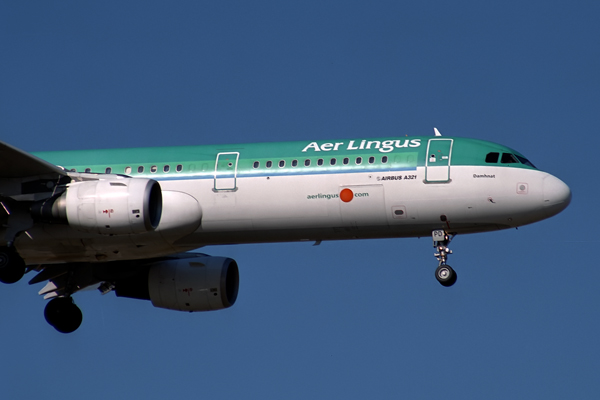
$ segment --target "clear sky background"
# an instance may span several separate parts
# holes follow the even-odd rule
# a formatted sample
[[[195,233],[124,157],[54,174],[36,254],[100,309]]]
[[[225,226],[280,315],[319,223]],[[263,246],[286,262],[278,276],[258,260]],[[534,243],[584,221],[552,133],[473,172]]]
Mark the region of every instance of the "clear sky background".
[[[74,298],[85,314],[81,329],[67,336],[54,331],[43,319],[44,300],[36,294],[43,284],[28,286],[32,273],[15,285],[0,285],[0,397],[54,399],[163,398],[258,399],[376,399],[487,398],[596,399],[600,391],[600,333],[598,175],[600,60],[600,3],[596,1],[385,1],[203,1],[1,2],[0,7],[0,139],[27,151],[380,137],[433,134],[434,125],[444,134],[494,141],[518,149],[540,168],[568,182],[574,195],[570,207],[554,218],[515,230],[456,237],[449,262],[459,273],[457,285],[445,289],[434,279],[435,260],[430,238],[339,242],[226,246],[204,248],[202,252],[235,258],[240,265],[241,285],[236,306],[223,311],[191,314],[152,308],[151,302],[102,296],[96,291],[77,293]]]

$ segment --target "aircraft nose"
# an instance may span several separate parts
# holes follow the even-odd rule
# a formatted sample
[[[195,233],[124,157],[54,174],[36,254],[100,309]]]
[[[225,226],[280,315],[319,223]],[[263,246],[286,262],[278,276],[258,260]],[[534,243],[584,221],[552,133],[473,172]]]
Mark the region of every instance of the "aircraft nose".
[[[543,194],[544,206],[549,208],[549,211],[551,211],[552,215],[557,214],[566,208],[569,204],[571,200],[571,190],[563,181],[551,175],[547,175],[543,180]]]

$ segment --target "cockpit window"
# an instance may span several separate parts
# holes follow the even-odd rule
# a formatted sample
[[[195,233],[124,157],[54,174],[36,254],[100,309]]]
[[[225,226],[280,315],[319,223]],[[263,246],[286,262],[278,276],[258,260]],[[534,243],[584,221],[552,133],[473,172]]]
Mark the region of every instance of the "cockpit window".
[[[497,152],[491,152],[486,155],[485,162],[488,163],[497,163],[499,158],[499,153]]]
[[[528,166],[535,168],[536,168],[529,160],[521,156],[517,155],[516,156],[521,163]]]
[[[501,159],[501,163],[518,163],[518,161],[513,154],[509,153],[503,153]]]

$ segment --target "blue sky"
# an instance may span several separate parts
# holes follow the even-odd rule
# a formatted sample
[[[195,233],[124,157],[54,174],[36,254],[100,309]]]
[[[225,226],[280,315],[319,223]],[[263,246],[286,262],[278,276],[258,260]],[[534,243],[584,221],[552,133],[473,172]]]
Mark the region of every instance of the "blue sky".
[[[4,344],[0,369],[2,398],[228,398],[349,398],[488,398],[596,398],[600,390],[599,291],[597,215],[598,177],[594,169],[598,136],[600,50],[599,3],[590,1],[429,1],[413,2],[304,1],[300,2],[195,1],[5,2],[0,7],[0,139],[28,151],[375,137],[433,134],[434,125],[444,134],[495,141],[520,150],[540,168],[562,178],[573,190],[572,206],[554,218],[515,230],[456,237],[450,262],[460,276],[453,288],[442,288],[433,276],[436,263],[429,238],[307,244],[262,244],[203,248],[203,252],[235,258],[240,265],[241,287],[236,306],[220,312],[187,314],[153,308],[150,303],[91,292],[78,293],[74,298],[85,314],[82,327],[72,335],[61,335],[43,321],[44,300],[36,294],[42,285],[28,286],[29,275],[18,284],[0,286],[0,343]]]

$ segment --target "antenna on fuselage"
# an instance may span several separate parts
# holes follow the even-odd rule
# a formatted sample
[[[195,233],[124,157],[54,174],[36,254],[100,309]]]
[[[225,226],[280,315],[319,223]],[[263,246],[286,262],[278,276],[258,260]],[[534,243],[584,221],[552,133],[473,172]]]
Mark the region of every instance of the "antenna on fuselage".
[[[434,127],[434,130],[435,136],[442,136],[442,135],[437,128]]]

